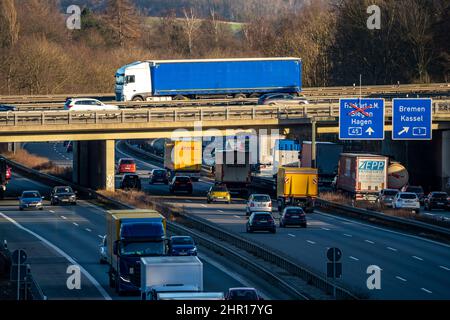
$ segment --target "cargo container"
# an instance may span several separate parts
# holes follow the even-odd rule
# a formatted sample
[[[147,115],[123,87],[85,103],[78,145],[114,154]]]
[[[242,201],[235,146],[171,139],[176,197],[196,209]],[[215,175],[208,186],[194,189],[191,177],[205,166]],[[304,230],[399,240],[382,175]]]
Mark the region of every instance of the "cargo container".
[[[139,61],[123,66],[117,70],[115,92],[117,101],[165,101],[174,99],[220,97],[233,97],[237,98],[256,97],[262,94],[279,92],[297,94],[301,92],[302,64],[301,59],[297,58],[244,58],[240,59],[214,59],[192,60],[169,60]]]
[[[177,292],[192,293],[203,292],[203,263],[195,256],[167,256],[165,257],[144,257],[140,259],[141,269],[141,282],[140,287],[142,300],[158,300],[161,293],[173,293]]]
[[[287,206],[301,206],[307,212],[312,212],[314,209],[315,201],[318,196],[318,173],[317,169],[311,168],[300,168],[280,167],[277,176],[277,197],[278,209],[280,212]]]
[[[251,177],[250,152],[246,151],[226,150],[216,150],[216,160],[214,172],[215,172],[215,180],[216,184],[221,184],[226,185],[228,190],[233,193],[238,193],[245,197],[248,195],[248,191],[251,184]]]
[[[300,161],[299,157],[300,157],[301,146],[297,141],[288,139],[279,139],[275,141],[273,153],[273,165],[272,172],[274,176],[278,173],[278,169],[283,166],[290,167],[300,167]]]
[[[387,188],[388,175],[387,171],[389,161],[388,157],[370,154],[361,154],[343,153],[340,157],[337,180],[336,181],[336,188],[349,194],[354,197],[355,200],[361,200],[376,201],[380,190]]]
[[[141,257],[155,256],[161,256],[166,255],[166,219],[156,211],[152,210],[114,210],[108,211],[106,215],[107,223],[107,232],[106,236],[107,250],[107,262],[110,266],[109,271],[109,284],[119,295],[125,292],[139,292],[141,283],[140,272],[140,261]]]
[[[338,164],[340,155],[343,151],[343,146],[339,144],[328,142],[316,142],[316,163],[315,167],[318,169],[319,179],[319,186],[331,186],[332,182],[338,171]],[[312,167],[312,141],[303,141],[301,149],[301,167]]]
[[[171,178],[178,175],[189,176],[194,182],[199,180],[202,167],[202,141],[193,140],[195,141],[189,140],[184,141],[180,140],[181,141],[167,141],[165,145],[164,158],[164,166]]]

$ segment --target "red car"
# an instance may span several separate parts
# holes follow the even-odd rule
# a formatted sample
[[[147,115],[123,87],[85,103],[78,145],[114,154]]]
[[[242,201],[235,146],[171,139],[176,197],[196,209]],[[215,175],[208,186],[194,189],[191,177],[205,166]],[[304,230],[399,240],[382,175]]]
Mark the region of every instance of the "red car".
[[[134,159],[126,158],[124,158],[119,160],[117,173],[119,174],[126,173],[136,173],[136,164]]]

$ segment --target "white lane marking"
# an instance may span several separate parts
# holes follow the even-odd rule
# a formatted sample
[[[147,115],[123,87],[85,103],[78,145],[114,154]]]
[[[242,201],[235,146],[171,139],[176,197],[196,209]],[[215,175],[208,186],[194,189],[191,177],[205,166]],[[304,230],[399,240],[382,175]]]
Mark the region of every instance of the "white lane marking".
[[[365,240],[365,242],[372,244],[374,244],[374,242],[369,240]]]
[[[78,227],[79,225],[75,222],[73,222],[73,226],[74,225]]]
[[[348,257],[351,259],[357,261],[359,261],[359,259],[355,257],[351,256]]]
[[[404,282],[408,281],[407,280],[399,276],[396,276],[397,279],[402,281]]]
[[[207,205],[203,204],[201,204],[202,207],[207,208]]]
[[[249,283],[248,281],[236,273],[232,271],[231,271],[219,263],[215,261],[203,254],[199,253],[199,257],[203,260],[215,267],[217,269],[228,275],[236,280],[246,287],[255,287],[254,284]],[[260,291],[259,292],[263,299],[268,300],[270,299],[268,295]]]
[[[450,268],[443,266],[438,266],[441,268],[447,271],[450,271]]]
[[[239,218],[241,218],[239,216],[235,215],[234,216],[234,217]]]
[[[90,273],[80,265],[77,264],[75,259],[70,256],[58,247],[47,240],[41,236],[30,230],[26,228],[11,218],[0,212],[0,216],[1,216],[7,220],[12,223],[18,228],[32,235],[41,241],[54,250],[59,254],[67,259],[71,264],[78,265],[81,271],[91,282],[97,289],[104,298],[106,300],[112,300],[110,296]]]
[[[220,210],[216,210],[220,213],[224,213],[224,211]]]
[[[399,251],[395,248],[391,247],[387,247],[387,249],[392,251],[396,252]]]
[[[423,261],[423,259],[417,256],[411,256],[415,259],[418,260]]]
[[[307,242],[311,244],[315,244],[315,242],[310,240],[307,240]]]
[[[296,236],[292,234],[288,234],[288,236],[292,237],[296,237]]]
[[[375,229],[386,232],[412,238],[434,244],[449,248],[450,248],[450,245],[431,240],[417,236],[412,235],[386,229],[385,229],[371,225],[340,217],[339,217],[324,213],[325,212],[318,211],[317,214],[320,215],[327,217],[331,219],[340,220],[352,223],[353,224],[361,225],[370,228]]]
[[[420,289],[427,293],[431,294],[433,292],[425,288],[422,288]]]
[[[103,236],[102,235],[98,235],[99,238],[103,239]]]
[[[347,237],[352,237],[352,235],[348,234],[342,234]]]
[[[184,200],[189,203],[192,203],[192,201],[188,199]]]
[[[67,219],[67,217],[63,216],[60,217],[65,220]]]
[[[55,213],[55,211],[51,210],[48,211],[51,213]]]
[[[92,230],[88,228],[85,228],[86,231],[91,232],[92,232]]]
[[[330,229],[328,228],[322,227],[320,228],[326,231],[330,231]]]

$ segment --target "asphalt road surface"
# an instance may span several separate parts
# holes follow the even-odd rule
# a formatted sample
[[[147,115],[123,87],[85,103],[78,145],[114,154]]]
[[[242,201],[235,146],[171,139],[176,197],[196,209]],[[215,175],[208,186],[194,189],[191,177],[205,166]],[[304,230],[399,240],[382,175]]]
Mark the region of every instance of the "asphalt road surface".
[[[48,196],[50,189],[44,185],[22,177],[16,174],[11,181],[6,195],[6,199],[0,202],[0,241],[7,240],[11,251],[20,248],[25,249],[28,254],[27,263],[31,264],[33,275],[49,299],[138,299],[138,297],[118,297],[108,285],[108,266],[99,264],[99,257],[98,248],[101,240],[101,236],[105,234],[106,226],[105,211],[85,201],[79,201],[77,206],[49,206],[47,201],[43,211],[19,211],[17,197],[23,190],[39,190],[43,196]],[[236,266],[224,266],[223,262],[207,254],[200,249],[200,258],[204,264],[204,291],[225,292],[229,287],[242,286],[256,286],[246,279],[247,270],[240,272],[240,268]],[[67,286],[67,280],[70,275],[65,272],[70,265],[77,265],[81,267],[81,290],[69,290]],[[273,297],[263,291],[263,295],[267,298]]]

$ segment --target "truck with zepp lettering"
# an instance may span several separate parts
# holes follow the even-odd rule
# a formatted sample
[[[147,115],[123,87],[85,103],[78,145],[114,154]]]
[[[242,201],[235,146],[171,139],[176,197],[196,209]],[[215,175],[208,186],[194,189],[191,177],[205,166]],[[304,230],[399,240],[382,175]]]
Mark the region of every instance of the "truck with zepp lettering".
[[[338,172],[336,184],[336,188],[349,194],[356,200],[361,200],[376,201],[378,195],[380,190],[387,188],[388,176],[388,167],[389,161],[388,157],[370,154],[362,154],[342,153],[339,160]]]

